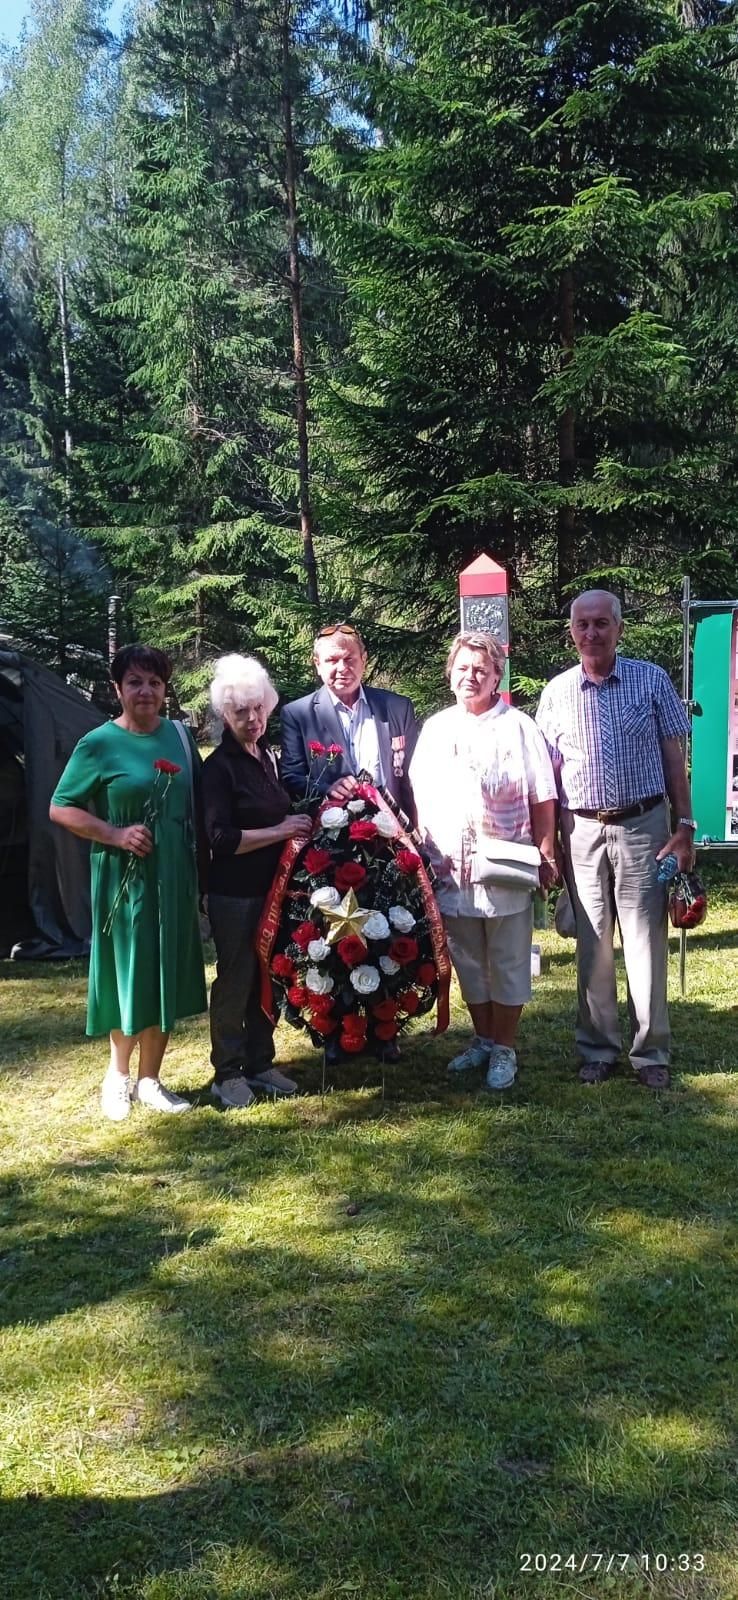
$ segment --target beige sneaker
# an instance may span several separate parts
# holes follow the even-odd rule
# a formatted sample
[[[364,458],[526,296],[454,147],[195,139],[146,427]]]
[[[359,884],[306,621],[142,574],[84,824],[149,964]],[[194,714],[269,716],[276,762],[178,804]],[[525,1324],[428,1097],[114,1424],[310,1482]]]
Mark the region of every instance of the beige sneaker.
[[[129,1077],[123,1075],[114,1069],[109,1068],[102,1083],[100,1097],[101,1110],[105,1116],[114,1121],[123,1121],[130,1115],[131,1107],[131,1082]]]
[[[153,1111],[168,1113],[182,1113],[191,1109],[191,1103],[187,1100],[164,1088],[158,1079],[147,1077],[138,1080],[132,1092],[132,1100],[137,1101]]]

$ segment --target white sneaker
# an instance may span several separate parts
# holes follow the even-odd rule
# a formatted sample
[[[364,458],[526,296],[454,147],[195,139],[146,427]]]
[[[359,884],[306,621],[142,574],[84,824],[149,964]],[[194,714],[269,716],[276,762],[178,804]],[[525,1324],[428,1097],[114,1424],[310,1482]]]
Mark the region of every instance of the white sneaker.
[[[251,1076],[246,1079],[247,1083],[253,1088],[276,1098],[292,1097],[297,1094],[298,1086],[296,1082],[285,1075],[275,1068],[270,1068],[260,1074]]]
[[[164,1088],[158,1079],[146,1077],[138,1080],[132,1092],[132,1099],[139,1102],[151,1110],[168,1113],[178,1113],[185,1112],[191,1109],[191,1103],[187,1100]]]
[[[517,1057],[513,1048],[495,1044],[492,1049],[489,1059],[489,1068],[486,1079],[487,1085],[490,1089],[504,1089],[512,1085],[517,1073]]]
[[[211,1096],[227,1108],[244,1109],[251,1107],[256,1101],[256,1095],[242,1076],[234,1076],[220,1083],[215,1080],[211,1086]]]
[[[114,1069],[109,1069],[102,1082],[100,1098],[101,1108],[104,1115],[114,1121],[123,1121],[130,1115],[131,1107],[131,1083],[129,1077],[123,1075]]]
[[[462,1072],[486,1066],[489,1060],[492,1046],[475,1035],[467,1048],[449,1061],[447,1068],[449,1072]]]

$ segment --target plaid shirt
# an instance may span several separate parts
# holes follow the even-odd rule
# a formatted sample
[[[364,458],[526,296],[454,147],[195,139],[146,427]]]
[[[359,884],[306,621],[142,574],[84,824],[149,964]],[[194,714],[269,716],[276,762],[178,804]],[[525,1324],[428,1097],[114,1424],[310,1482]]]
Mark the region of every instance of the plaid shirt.
[[[554,678],[543,690],[536,719],[548,745],[557,779],[561,804],[568,809],[624,809],[648,797],[665,793],[665,779],[661,748],[664,741],[687,734],[689,724],[681,702],[665,671],[653,663],[617,656],[611,673],[600,686],[586,676],[580,663]]]

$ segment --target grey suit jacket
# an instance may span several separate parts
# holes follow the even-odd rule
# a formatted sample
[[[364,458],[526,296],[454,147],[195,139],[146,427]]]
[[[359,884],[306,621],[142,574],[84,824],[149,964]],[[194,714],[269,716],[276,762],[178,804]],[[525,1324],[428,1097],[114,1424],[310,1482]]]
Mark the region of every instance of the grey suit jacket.
[[[355,773],[349,752],[344,749],[344,733],[327,687],[321,685],[319,689],[283,707],[281,727],[281,771],[283,784],[295,797],[305,792],[310,766],[309,741],[340,745],[343,753],[325,771],[316,784],[322,792],[327,792],[340,777]],[[418,736],[418,731],[413,704],[407,697],[364,685],[364,692],[377,729],[378,743],[385,785],[414,823],[415,807],[407,774]]]

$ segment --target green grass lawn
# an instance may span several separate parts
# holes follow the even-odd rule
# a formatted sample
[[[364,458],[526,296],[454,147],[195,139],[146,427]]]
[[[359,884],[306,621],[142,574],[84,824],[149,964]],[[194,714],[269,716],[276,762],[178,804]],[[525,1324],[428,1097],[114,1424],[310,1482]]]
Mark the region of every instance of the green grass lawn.
[[[738,1595],[738,1375],[736,1357],[738,1202],[738,891],[717,888],[708,924],[690,938],[688,999],[678,999],[676,942],[672,979],[676,1090],[656,1097],[624,1077],[587,1090],[574,1081],[572,1049],[573,946],[544,933],[544,972],[522,1024],[520,1082],[503,1096],[444,1074],[465,1027],[458,1002],[445,1039],[417,1032],[383,1083],[374,1063],[351,1062],[322,1099],[319,1062],[294,1032],[279,1031],[281,1059],[292,1064],[304,1092],[295,1103],[224,1115],[210,1104],[205,1018],[180,1027],[164,1078],[197,1099],[194,1114],[167,1119],[136,1110],[124,1126],[102,1122],[96,1104],[105,1048],[84,1038],[84,969],[0,965],[2,1072],[2,1526],[2,1600],[74,1600],[96,1596],[150,1600],[513,1600],[565,1595],[725,1599]],[[526,1572],[525,1552],[575,1558],[582,1571]],[[680,1553],[704,1554],[704,1572],[653,1571],[657,1553],[676,1563]],[[649,1554],[652,1572],[618,1571],[625,1552]]]

